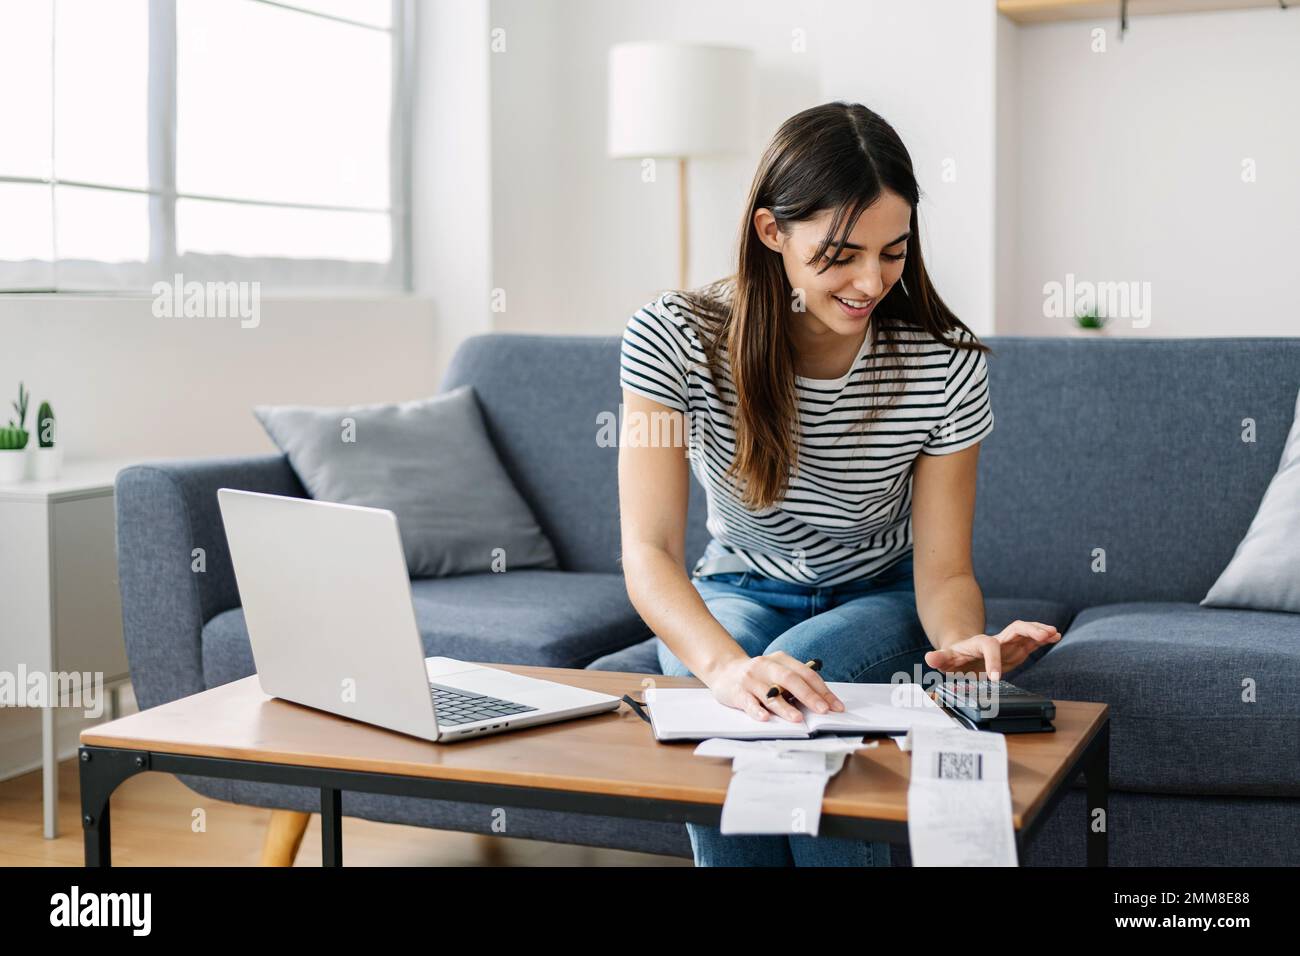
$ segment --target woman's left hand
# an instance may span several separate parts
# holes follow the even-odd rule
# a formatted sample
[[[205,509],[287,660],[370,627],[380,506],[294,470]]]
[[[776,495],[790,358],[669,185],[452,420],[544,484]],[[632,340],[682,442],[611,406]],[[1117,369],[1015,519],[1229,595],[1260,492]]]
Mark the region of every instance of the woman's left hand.
[[[1053,625],[1016,620],[997,635],[977,635],[954,643],[945,648],[928,652],[924,659],[927,665],[943,672],[953,673],[971,670],[971,664],[988,673],[989,680],[999,680],[1002,674],[1017,667],[1038,647],[1060,641],[1061,633]]]

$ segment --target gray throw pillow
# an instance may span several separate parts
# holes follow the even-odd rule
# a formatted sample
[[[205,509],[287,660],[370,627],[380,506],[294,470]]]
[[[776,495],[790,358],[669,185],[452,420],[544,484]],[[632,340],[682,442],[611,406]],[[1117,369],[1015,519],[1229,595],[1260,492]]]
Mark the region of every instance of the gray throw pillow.
[[[312,499],[389,509],[396,516],[411,577],[436,577],[514,568],[558,566],[555,551],[505,471],[489,439],[472,386],[466,385],[428,399],[401,403],[325,408],[294,406],[257,406],[253,412],[288,460]]]
[[[1204,606],[1217,606],[1300,613],[1300,395],[1298,395],[1295,416],[1277,471],[1265,493],[1252,524],[1228,565],[1200,604]]]

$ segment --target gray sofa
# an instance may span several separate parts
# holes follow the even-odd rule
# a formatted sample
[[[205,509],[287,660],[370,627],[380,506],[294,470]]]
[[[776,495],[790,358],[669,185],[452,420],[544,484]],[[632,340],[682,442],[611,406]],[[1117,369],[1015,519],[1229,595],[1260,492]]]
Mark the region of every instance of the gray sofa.
[[[1118,865],[1300,864],[1300,615],[1199,607],[1198,602],[1230,559],[1275,471],[1300,384],[1300,339],[1078,339],[991,337],[989,363],[996,424],[981,453],[973,556],[992,633],[1016,618],[1051,622],[1064,632],[1062,641],[1009,676],[1023,686],[1063,699],[1104,701],[1111,706],[1111,863]],[[491,335],[466,340],[455,356],[440,389],[473,384],[503,463],[556,548],[561,568],[412,581],[413,598],[427,653],[483,661],[655,672],[653,638],[628,601],[620,568],[615,449],[597,440],[599,416],[619,410],[618,338]],[[283,456],[151,464],[127,468],[117,478],[119,567],[127,648],[137,700],[146,709],[255,672],[214,493],[221,485],[301,497],[303,489]],[[684,826],[519,809],[510,815],[510,836],[690,856]],[[345,815],[447,829],[490,833],[491,807],[345,792]],[[1085,854],[1081,781],[1077,781],[1030,846],[1024,864],[1082,865]],[[208,797],[265,807],[319,810],[317,790],[187,777],[184,783]],[[707,543],[703,495],[693,481],[687,547],[688,568]],[[190,571],[195,547],[206,549],[206,572]],[[1240,439],[1245,418],[1256,421],[1257,442]],[[1105,572],[1093,571],[1097,550],[1104,549]],[[1254,682],[1254,699],[1243,700],[1243,682]]]

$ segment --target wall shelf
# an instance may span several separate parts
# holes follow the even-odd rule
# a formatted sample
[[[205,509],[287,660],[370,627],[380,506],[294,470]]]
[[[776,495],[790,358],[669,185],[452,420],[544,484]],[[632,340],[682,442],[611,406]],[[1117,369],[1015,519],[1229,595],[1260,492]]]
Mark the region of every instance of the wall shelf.
[[[1038,23],[1069,20],[1094,19],[1119,19],[1120,0],[998,0],[997,7],[999,13],[1018,23]],[[1264,8],[1281,9],[1277,0],[1129,0],[1128,13],[1131,18],[1149,15],[1221,11]],[[1300,0],[1287,0],[1288,7],[1300,7]]]

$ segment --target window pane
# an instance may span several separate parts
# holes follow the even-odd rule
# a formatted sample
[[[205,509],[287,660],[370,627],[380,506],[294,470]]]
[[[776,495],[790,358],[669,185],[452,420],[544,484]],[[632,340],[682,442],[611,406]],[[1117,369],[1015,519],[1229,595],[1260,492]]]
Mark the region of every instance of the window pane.
[[[148,60],[149,33],[147,0],[56,0],[55,168],[58,178],[140,188],[148,186],[147,148]]]
[[[16,261],[31,260],[53,260],[52,237],[51,187],[47,185],[0,183],[0,260]]]
[[[178,0],[178,91],[177,184],[179,192],[312,204],[386,208],[389,204],[389,130],[391,91],[392,35],[246,0]]]
[[[51,130],[52,8],[50,0],[0,3],[0,132],[0,175],[19,176],[48,179],[50,175]],[[0,243],[10,238],[0,235]]]
[[[55,207],[56,249],[59,259],[81,259],[112,262],[148,260],[149,240],[148,196],[71,186],[56,186],[55,191]]]
[[[177,240],[180,253],[197,252],[256,257],[319,258],[385,262],[391,257],[390,217],[384,213],[357,213],[270,207],[200,200],[180,199],[177,203]]]
[[[289,5],[320,12],[375,26],[387,28],[391,26],[392,0],[285,0]]]

